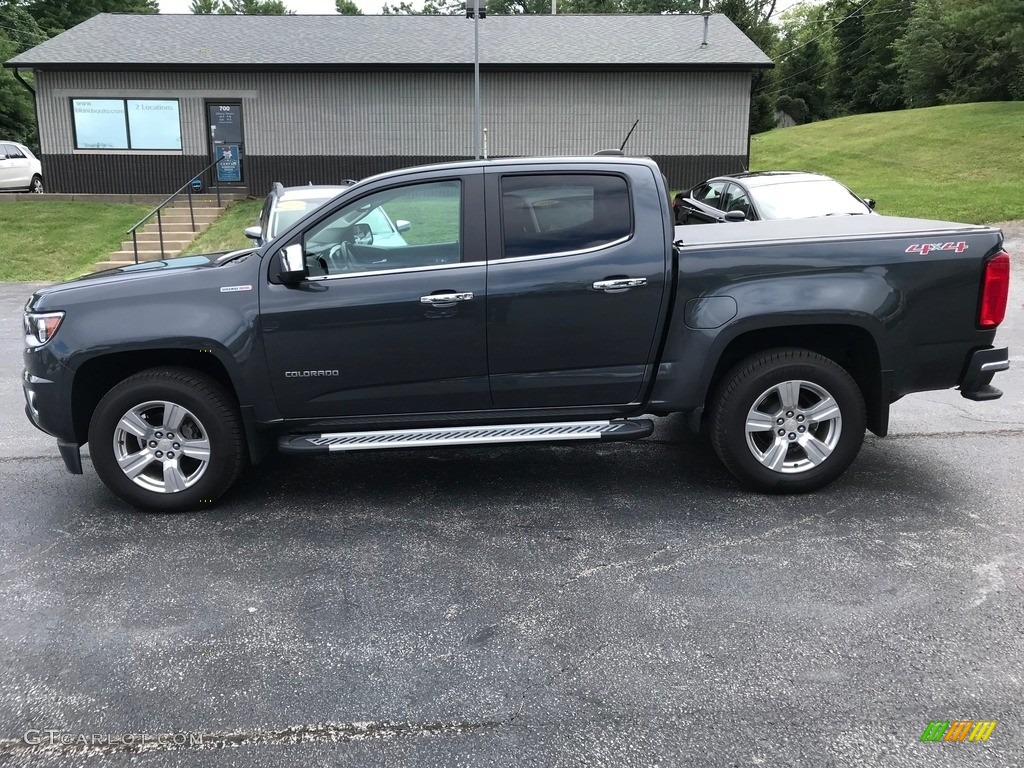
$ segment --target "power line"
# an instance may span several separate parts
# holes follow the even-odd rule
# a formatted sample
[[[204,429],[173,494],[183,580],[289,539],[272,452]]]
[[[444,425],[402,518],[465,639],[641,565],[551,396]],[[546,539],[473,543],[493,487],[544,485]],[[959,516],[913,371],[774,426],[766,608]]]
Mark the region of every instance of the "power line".
[[[787,56],[799,49],[828,35],[846,21],[851,18],[874,0],[866,0],[858,8],[846,16],[818,35],[795,46],[777,57],[780,61]],[[904,13],[903,9],[893,9],[885,11],[875,11],[861,14],[862,18],[881,15],[887,15],[897,13]]]
[[[814,70],[816,67],[812,65],[788,75],[775,82],[776,87],[803,74],[803,73]],[[847,43],[835,51],[837,55],[850,48],[857,45],[862,40],[870,35],[872,31],[869,30],[857,38]],[[850,63],[850,59],[843,62],[842,67]]]
[[[883,46],[879,45],[870,50],[864,52],[848,60],[843,62],[837,66],[818,75],[813,78],[815,80],[825,77],[844,68],[853,63],[859,62],[866,57],[875,53]],[[776,92],[776,95],[782,95],[798,87],[801,84],[794,84],[784,89],[781,89]]]

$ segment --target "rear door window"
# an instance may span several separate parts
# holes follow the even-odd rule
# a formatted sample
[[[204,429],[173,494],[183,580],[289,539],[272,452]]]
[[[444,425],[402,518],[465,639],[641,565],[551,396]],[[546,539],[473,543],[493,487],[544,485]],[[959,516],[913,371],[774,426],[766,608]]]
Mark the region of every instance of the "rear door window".
[[[603,246],[629,237],[632,233],[633,221],[629,191],[625,177],[607,174],[555,174],[551,175],[506,176],[501,179],[501,216],[503,240],[502,258],[569,253]]]

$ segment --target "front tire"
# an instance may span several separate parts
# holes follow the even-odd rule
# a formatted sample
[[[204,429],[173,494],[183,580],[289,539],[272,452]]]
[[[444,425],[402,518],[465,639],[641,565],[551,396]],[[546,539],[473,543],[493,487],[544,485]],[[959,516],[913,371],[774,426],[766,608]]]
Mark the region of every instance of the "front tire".
[[[712,408],[711,436],[714,449],[729,471],[746,485],[756,490],[778,493],[796,493],[812,491],[831,483],[850,466],[862,445],[866,423],[866,409],[861,391],[849,373],[833,361],[819,354],[800,349],[776,349],[755,355],[741,362],[725,376],[716,394]]]
[[[110,490],[133,506],[146,510],[166,512],[184,511],[210,505],[231,486],[243,467],[245,445],[237,406],[232,396],[216,381],[195,371],[176,368],[155,368],[133,375],[112,388],[101,400],[93,414],[89,430],[90,453],[97,473]]]

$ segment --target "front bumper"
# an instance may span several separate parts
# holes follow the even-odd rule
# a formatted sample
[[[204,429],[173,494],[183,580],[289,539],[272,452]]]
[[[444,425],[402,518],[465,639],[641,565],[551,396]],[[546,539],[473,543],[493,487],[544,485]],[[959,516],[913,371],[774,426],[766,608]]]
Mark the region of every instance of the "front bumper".
[[[973,351],[968,358],[966,368],[961,380],[959,388],[962,396],[970,400],[979,401],[993,400],[1001,397],[1003,393],[997,388],[990,385],[995,373],[1009,369],[1009,357],[1007,348],[990,348]]]
[[[72,374],[43,347],[43,351],[26,349],[24,356],[25,368],[22,379],[26,416],[33,425],[42,431],[57,438],[59,452],[68,470],[75,474],[82,474],[82,468],[78,441],[76,437],[72,414],[71,391]]]

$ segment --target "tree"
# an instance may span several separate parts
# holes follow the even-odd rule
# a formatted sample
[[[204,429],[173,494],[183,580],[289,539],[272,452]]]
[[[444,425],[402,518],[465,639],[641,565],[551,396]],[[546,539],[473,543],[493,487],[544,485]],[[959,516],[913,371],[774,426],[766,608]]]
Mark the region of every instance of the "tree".
[[[1019,80],[1024,70],[1024,0],[918,0],[904,36],[895,43],[895,64],[900,76],[903,95],[908,106],[927,106],[937,104],[1000,100],[1007,100],[1024,93]]]
[[[779,36],[771,53],[776,65],[774,81],[778,103],[777,107],[788,114],[799,124],[832,116],[833,104],[830,73],[834,70],[834,50],[832,30],[825,6],[799,5],[783,14],[779,24]]]
[[[336,8],[338,13],[342,15],[362,15],[362,12],[356,4],[351,0],[336,0]]]
[[[35,114],[30,94],[9,69],[1,69],[0,74],[0,136],[31,146],[34,150],[38,150],[35,138]],[[0,61],[4,61],[44,41],[45,35],[31,15],[21,8],[10,3],[0,4]],[[26,72],[23,77],[30,81],[32,76]]]
[[[749,38],[763,51],[769,52],[773,49],[778,32],[771,20],[775,10],[775,0],[714,0],[711,5],[711,11],[725,15]],[[773,76],[770,71],[760,70],[753,75],[751,101],[750,130],[755,133],[771,129],[775,126],[775,117],[776,107],[773,87]]]
[[[35,19],[39,26],[47,36],[53,36],[82,22],[100,13],[159,13],[158,0],[28,0],[15,5],[23,8]]]
[[[294,13],[287,8],[283,0],[222,0],[217,13],[228,15],[290,15]]]
[[[194,14],[214,14],[219,12],[220,4],[220,0],[192,0],[190,11]]]

